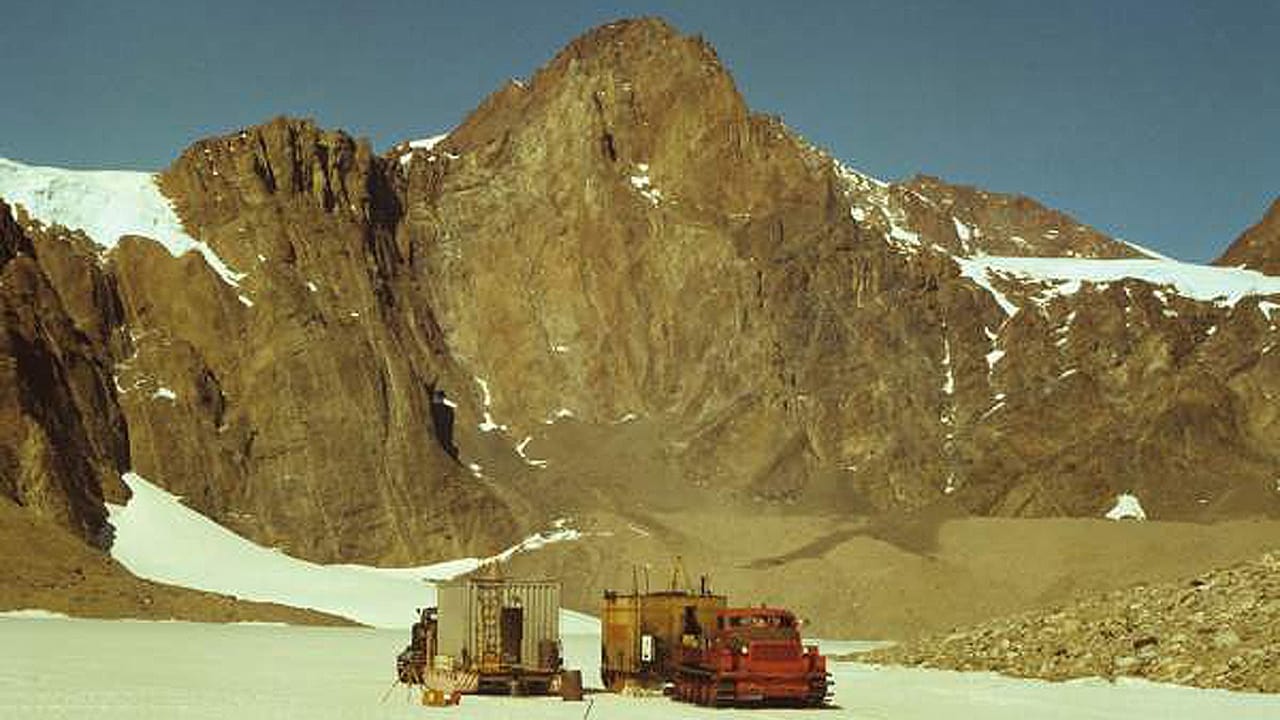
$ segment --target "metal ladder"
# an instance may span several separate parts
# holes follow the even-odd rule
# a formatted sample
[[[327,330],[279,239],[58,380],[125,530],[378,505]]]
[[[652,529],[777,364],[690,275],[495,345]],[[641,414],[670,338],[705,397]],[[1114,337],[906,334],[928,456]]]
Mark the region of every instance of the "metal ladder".
[[[482,667],[495,669],[501,664],[500,647],[500,630],[501,588],[496,585],[479,585],[477,589],[480,608],[480,655]]]

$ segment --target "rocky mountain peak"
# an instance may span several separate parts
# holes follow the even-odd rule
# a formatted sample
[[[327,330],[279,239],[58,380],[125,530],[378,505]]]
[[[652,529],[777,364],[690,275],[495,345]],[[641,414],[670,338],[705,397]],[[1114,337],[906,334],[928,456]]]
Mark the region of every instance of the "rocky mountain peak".
[[[304,239],[288,232],[263,232],[280,226],[282,207],[293,217],[312,216],[316,211],[339,225],[364,228],[359,234],[389,233],[398,208],[367,140],[354,138],[342,131],[321,129],[312,120],[280,116],[269,122],[193,143],[160,176],[160,186],[172,200],[184,224],[242,274],[272,260],[294,265],[300,254],[306,254]]]
[[[368,179],[374,156],[367,140],[356,140],[344,132],[319,128],[311,119],[280,116],[266,123],[221,136],[200,140],[190,145],[161,177],[166,193],[186,204],[199,200],[207,203],[206,214],[216,215],[236,214],[239,204],[262,205],[273,195],[296,196],[319,205],[327,211],[367,217],[370,191]]]
[[[1280,197],[1278,197],[1261,220],[1242,234],[1227,250],[1214,264],[1224,266],[1242,266],[1270,275],[1280,275]]]
[[[949,183],[937,177],[918,174],[904,184],[906,203],[915,207],[918,214],[942,215],[939,230],[944,230],[949,216],[955,232],[934,232],[945,238],[954,234],[957,244],[951,249],[959,254],[969,255],[975,252],[1005,256],[1103,258],[1139,258],[1147,256],[1132,246],[1116,240],[1066,214],[1047,207],[1033,199],[1022,195],[997,193],[973,186]]]
[[[591,137],[588,142],[612,161],[635,161],[651,155],[651,147],[645,147],[668,123],[707,124],[746,117],[746,106],[712,48],[700,39],[683,35],[659,19],[624,20],[599,27],[573,40],[526,83],[514,80],[493,93],[450,137],[446,144],[455,149],[474,149],[501,136],[515,124],[537,123],[539,114],[574,106],[583,116],[562,118],[566,120],[590,119],[604,125],[648,126],[651,130],[624,143],[618,137]]]
[[[708,44],[699,38],[681,35],[662,20],[644,19],[617,22],[592,30],[569,44],[526,83],[511,82],[493,94],[439,145],[438,152],[459,156],[466,162],[526,175],[553,196],[581,195],[585,177],[588,196],[598,185],[631,185],[652,205],[664,204],[688,211],[742,216],[823,190],[820,163],[804,163],[805,149],[777,119],[750,114],[732,79]]]

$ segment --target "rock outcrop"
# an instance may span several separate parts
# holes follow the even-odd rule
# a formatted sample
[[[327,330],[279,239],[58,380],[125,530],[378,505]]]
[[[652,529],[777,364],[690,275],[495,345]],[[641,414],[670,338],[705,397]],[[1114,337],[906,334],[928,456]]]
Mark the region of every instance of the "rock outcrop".
[[[119,473],[127,469],[128,432],[112,386],[108,351],[117,311],[109,278],[97,267],[83,237],[42,235],[34,239],[15,220],[8,205],[0,201],[0,359],[0,494],[36,515],[59,523],[92,545],[105,549],[112,539],[103,504],[104,496],[120,500],[125,492]]]
[[[184,496],[193,507],[256,540],[311,559],[398,562],[494,550],[523,527],[489,483],[474,478],[453,456],[432,415],[432,395],[457,374],[423,293],[410,273],[411,262],[393,242],[398,205],[381,176],[385,163],[373,156],[367,143],[296,120],[279,119],[264,126],[194,144],[160,179],[185,222],[242,276],[234,287],[220,279],[194,254],[173,261],[154,243],[126,240],[113,253],[112,262],[136,347],[121,373],[122,403],[130,420],[133,469]]]
[[[1214,261],[1216,265],[1249,268],[1271,275],[1280,275],[1280,197],[1272,204],[1263,219],[1246,231],[1232,243],[1221,257]]]
[[[1047,207],[1028,197],[990,192],[977,187],[950,184],[937,177],[918,175],[905,183],[892,186],[896,201],[909,209],[913,216],[932,217],[936,224],[923,232],[953,254],[969,256],[975,253],[1002,256],[1107,258],[1137,258],[1146,256],[1134,247],[1113,239],[1065,214]]]
[[[460,362],[495,389],[493,413],[539,447],[538,426],[565,409],[580,421],[601,424],[638,414],[659,423],[666,471],[696,487],[719,490],[720,501],[857,514],[918,508],[950,494],[970,513],[1026,515],[1101,515],[1117,493],[1133,487],[1158,507],[1158,517],[1200,517],[1252,496],[1256,512],[1276,512],[1276,498],[1266,493],[1276,461],[1276,427],[1259,388],[1277,382],[1270,306],[1250,298],[1233,304],[1187,299],[1152,281],[1076,282],[1030,280],[999,271],[975,284],[968,257],[984,254],[1140,259],[1142,253],[1031,201],[919,178],[905,185],[883,184],[844,168],[771,118],[751,115],[709,47],[654,20],[607,25],[574,42],[526,85],[512,83],[490,97],[461,127],[430,149],[392,155],[405,168],[396,185],[406,212],[397,235],[421,263],[446,342]]]

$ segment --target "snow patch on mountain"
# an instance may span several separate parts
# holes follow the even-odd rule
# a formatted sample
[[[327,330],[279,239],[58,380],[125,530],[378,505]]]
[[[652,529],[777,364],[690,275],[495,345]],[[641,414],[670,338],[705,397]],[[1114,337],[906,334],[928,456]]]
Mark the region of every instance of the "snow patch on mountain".
[[[0,618],[28,619],[29,620],[64,620],[71,618],[63,613],[34,608],[26,608],[0,612]]]
[[[1138,259],[1098,259],[988,256],[980,255],[968,258],[956,258],[964,275],[990,290],[1005,309],[1008,298],[1003,298],[990,285],[990,278],[994,276],[1049,285],[1038,294],[1038,301],[1074,294],[1082,288],[1084,283],[1103,284],[1133,279],[1159,286],[1169,286],[1179,295],[1194,300],[1232,306],[1246,296],[1280,294],[1280,277],[1269,276],[1250,270],[1200,265],[1172,260]]]
[[[888,228],[887,240],[892,247],[905,254],[917,254],[922,246],[920,235],[908,227],[906,214],[893,199],[890,184],[835,161],[834,168],[844,186],[845,194],[851,205],[851,217],[858,223],[865,223],[875,215],[879,216]]]
[[[1162,260],[1174,262],[1179,262],[1172,258],[1149,248],[1121,238],[1116,238],[1116,241],[1152,259]]]
[[[134,171],[87,171],[31,166],[0,158],[0,197],[11,204],[21,204],[32,218],[46,225],[58,224],[68,228],[82,230],[95,243],[105,249],[113,248],[123,235],[137,235],[156,240],[176,258],[190,251],[198,252],[224,282],[237,287],[244,274],[233,271],[207,244],[187,235],[170,201],[160,191],[154,174]]]
[[[968,258],[956,257],[955,260],[959,266],[961,276],[967,278],[989,293],[1006,315],[1013,316],[1019,312],[1019,307],[992,284],[991,272],[989,268],[981,262]]]
[[[448,133],[444,133],[426,138],[413,140],[408,141],[408,146],[413,149],[431,150],[437,145],[448,137]]]
[[[526,453],[526,449],[532,440],[532,436],[526,436],[515,448],[516,453],[526,464],[532,467],[539,468],[544,467],[548,464],[546,460],[542,459],[530,458]]]
[[[474,378],[482,393],[482,422],[478,424],[478,429],[483,432],[503,431],[507,431],[507,426],[496,422],[491,413],[492,395],[487,381],[482,378]]]
[[[450,133],[444,133],[425,138],[410,140],[393,146],[392,153],[399,152],[398,163],[402,169],[408,166],[417,150],[430,151],[447,138]],[[435,154],[427,156],[428,161],[435,161]],[[457,155],[445,154],[452,159],[456,159]]]
[[[1136,520],[1146,520],[1147,516],[1136,495],[1125,493],[1117,496],[1113,507],[1105,515],[1108,519],[1117,520],[1131,519]]]
[[[435,590],[431,582],[450,579],[495,562],[504,562],[517,553],[536,550],[554,543],[579,539],[580,532],[562,523],[550,530],[532,535],[497,555],[486,558],[465,558],[418,567],[382,568],[358,565],[321,565],[291,557],[278,550],[259,546],[184,505],[177,497],[132,472],[122,476],[133,495],[125,506],[107,504],[110,522],[116,530],[111,556],[139,577],[173,585],[233,595],[241,598],[313,609],[349,618],[374,627],[406,627],[415,621],[415,608],[434,604]]]
[[[1025,298],[1042,307],[1057,297],[1075,294],[1087,283],[1099,285],[1131,279],[1170,289],[1184,298],[1233,307],[1242,297],[1280,294],[1280,277],[1268,276],[1252,270],[1201,265],[1175,260],[1143,246],[1124,240],[1117,240],[1144,257],[1114,259],[1069,257],[996,256],[970,251],[969,243],[982,234],[982,229],[953,215],[950,219],[964,252],[951,256],[959,266],[962,275],[990,293],[1007,316],[1014,316],[1019,310],[1019,302],[994,286],[997,280],[1020,285],[1034,284],[1039,286]],[[855,221],[862,223],[879,216],[883,221],[886,242],[897,251],[913,254],[927,248],[944,253],[949,252],[937,244],[934,238],[924,237],[908,215],[901,193],[910,193],[928,204],[933,202],[911,190],[883,182],[836,161],[833,168],[841,181]],[[1030,243],[1020,235],[1010,235],[1009,241],[1030,247]],[[1061,233],[1056,227],[1045,232],[1045,237],[1056,237]],[[1173,315],[1177,312],[1169,308],[1165,314]]]
[[[942,388],[943,394],[949,397],[954,395],[955,391],[955,377],[952,365],[950,338],[944,334],[943,341],[944,349],[944,353],[941,364],[944,370],[944,379]]]
[[[994,373],[996,364],[1005,356],[1006,353],[1003,349],[995,348],[988,352],[985,357],[989,370],[989,376]]]
[[[544,424],[549,425],[554,425],[558,420],[573,418],[577,415],[570,409],[564,407],[560,407],[546,417],[543,421]]]
[[[649,173],[649,165],[645,163],[636,164],[636,174],[629,176],[629,182],[634,189],[654,206],[659,205],[663,198],[662,192],[653,186]]]

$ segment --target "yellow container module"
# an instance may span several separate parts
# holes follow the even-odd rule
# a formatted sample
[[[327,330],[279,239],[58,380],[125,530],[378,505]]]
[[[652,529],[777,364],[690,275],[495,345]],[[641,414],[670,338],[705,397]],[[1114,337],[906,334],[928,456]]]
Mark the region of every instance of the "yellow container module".
[[[678,589],[643,593],[637,591],[628,594],[606,591],[603,599],[601,616],[602,636],[601,679],[607,689],[617,692],[629,686],[655,689],[672,680],[676,664],[680,661],[684,647],[696,649],[700,638],[714,627],[717,611],[727,606],[726,596],[710,593],[704,580],[699,591]]]

